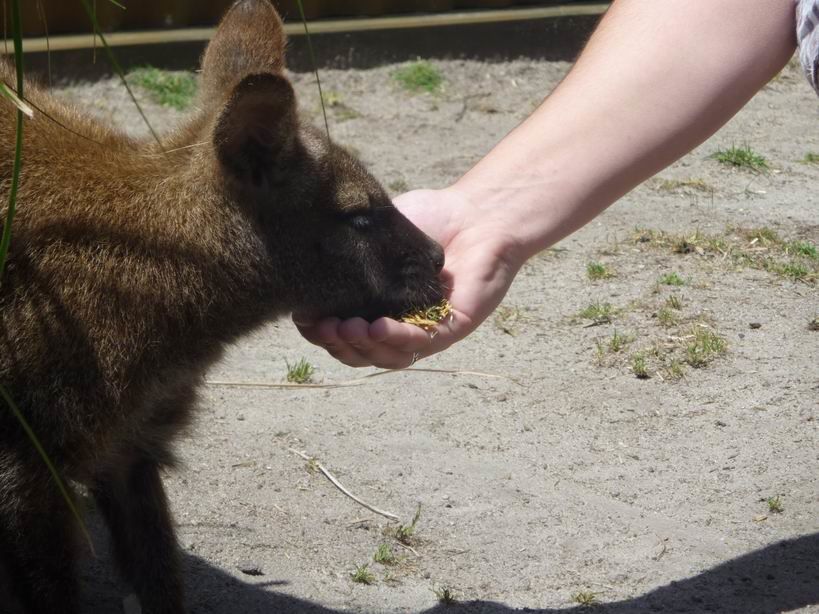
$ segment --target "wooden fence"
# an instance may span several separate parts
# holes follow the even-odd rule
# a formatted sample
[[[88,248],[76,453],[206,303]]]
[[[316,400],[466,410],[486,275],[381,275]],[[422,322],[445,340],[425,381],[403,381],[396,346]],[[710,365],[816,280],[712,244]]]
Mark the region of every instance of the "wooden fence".
[[[215,24],[233,0],[122,0],[128,10],[122,10],[107,0],[91,0],[96,4],[97,18],[104,31],[142,30],[202,26]],[[493,9],[518,6],[548,5],[559,3],[540,0],[303,0],[307,19],[331,17],[371,17],[409,13],[424,13],[476,9]],[[33,36],[90,32],[91,27],[80,0],[26,0],[23,4],[23,22],[25,36]],[[273,0],[281,14],[288,20],[298,19],[299,13],[296,0]]]

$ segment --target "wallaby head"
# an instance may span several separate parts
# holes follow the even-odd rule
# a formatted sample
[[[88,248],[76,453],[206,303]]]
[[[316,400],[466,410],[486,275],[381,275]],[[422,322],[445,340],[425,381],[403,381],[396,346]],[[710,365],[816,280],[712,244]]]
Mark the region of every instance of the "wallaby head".
[[[290,309],[312,315],[362,316],[370,319],[436,303],[442,297],[437,277],[443,265],[443,250],[411,224],[393,206],[385,190],[349,152],[329,140],[323,132],[299,120],[294,90],[283,73],[285,41],[281,20],[268,0],[239,0],[228,12],[203,58],[201,107],[216,109],[211,121],[206,124],[224,199],[238,203],[252,215],[276,258],[283,296],[287,296]]]

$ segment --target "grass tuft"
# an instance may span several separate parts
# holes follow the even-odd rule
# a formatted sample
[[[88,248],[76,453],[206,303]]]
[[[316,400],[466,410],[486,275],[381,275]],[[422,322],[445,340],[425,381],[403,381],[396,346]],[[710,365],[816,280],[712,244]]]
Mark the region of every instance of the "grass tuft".
[[[421,504],[419,503],[417,507],[416,512],[410,524],[406,525],[400,525],[395,529],[394,536],[400,542],[409,546],[415,533],[416,527],[421,515]]]
[[[743,233],[749,242],[753,244],[760,243],[764,245],[778,245],[783,242],[777,232],[770,228],[766,227],[760,227],[747,230]]]
[[[675,272],[662,275],[659,279],[659,283],[666,285],[679,287],[685,285],[685,281],[680,275]]]
[[[811,152],[807,152],[802,160],[803,163],[808,164],[815,164],[819,163],[819,154]]]
[[[729,230],[727,236],[711,236],[702,234],[698,231],[688,235],[675,235],[660,231],[645,229],[637,229],[632,236],[633,243],[639,246],[665,250],[675,253],[695,254],[704,258],[717,258],[737,267],[748,267],[766,271],[788,279],[813,284],[819,277],[819,248],[815,243],[804,240],[784,241],[776,231],[768,227]]]
[[[815,332],[819,331],[819,315],[818,315],[808,322],[808,329]]]
[[[632,356],[631,367],[635,375],[639,379],[646,379],[650,378],[646,358],[641,352]]]
[[[662,327],[669,328],[676,325],[678,321],[677,317],[672,308],[666,306],[659,309],[657,313],[657,320]]]
[[[368,564],[364,564],[357,567],[351,575],[353,582],[368,585],[370,585],[374,583],[376,579],[374,574],[369,569]]]
[[[768,507],[770,513],[780,514],[784,512],[784,506],[782,502],[781,498],[778,494],[777,496],[771,497],[766,500]]]
[[[444,80],[440,71],[429,62],[419,60],[396,70],[393,74],[393,78],[406,90],[412,92],[419,92],[436,93],[440,91],[443,85]]]
[[[606,302],[602,303],[595,301],[577,313],[577,318],[591,320],[597,325],[610,323],[616,315],[617,311],[610,303]]]
[[[806,241],[793,241],[788,244],[785,249],[786,253],[809,258],[815,260],[819,260],[819,250],[816,245]]]
[[[447,586],[442,586],[433,589],[434,594],[438,600],[442,605],[449,606],[453,605],[457,602],[457,598],[455,593],[453,589]]]
[[[724,354],[727,350],[727,343],[725,339],[713,331],[702,326],[696,326],[692,332],[691,340],[686,347],[686,361],[691,367],[698,368],[704,367],[714,359]]]
[[[619,333],[615,330],[608,343],[608,350],[612,353],[619,353],[634,341],[634,336],[630,335],[624,335]]]
[[[131,82],[148,93],[152,100],[160,105],[170,107],[180,111],[185,111],[190,107],[196,95],[198,88],[197,78],[193,73],[185,72],[172,72],[159,69],[154,67],[146,66],[132,71],[128,76]]]
[[[578,604],[583,607],[592,607],[600,604],[596,593],[589,591],[580,591],[572,596],[572,600]]]
[[[677,311],[682,310],[682,300],[679,295],[672,294],[667,297],[665,305],[670,309],[677,310]]]
[[[397,562],[397,558],[390,545],[386,543],[381,543],[373,556],[374,562],[384,565],[392,565]]]
[[[315,372],[315,367],[304,358],[300,358],[296,363],[292,365],[286,360],[287,370],[286,378],[289,383],[304,384],[310,382]]]
[[[593,281],[615,277],[616,274],[614,270],[599,262],[589,262],[586,268],[586,272],[589,279]]]
[[[663,369],[663,375],[666,379],[673,380],[677,380],[682,379],[685,375],[685,367],[683,363],[678,360],[674,359]]]
[[[747,145],[742,147],[732,147],[728,149],[715,152],[712,157],[722,164],[758,172],[764,171],[768,169],[769,165],[766,159],[761,155],[755,152]]]

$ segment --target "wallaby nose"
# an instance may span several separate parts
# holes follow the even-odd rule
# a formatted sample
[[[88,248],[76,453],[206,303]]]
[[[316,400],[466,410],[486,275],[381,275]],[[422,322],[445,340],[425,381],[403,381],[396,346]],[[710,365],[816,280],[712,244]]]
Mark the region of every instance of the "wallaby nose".
[[[438,243],[433,242],[432,246],[431,255],[431,259],[435,272],[436,273],[440,273],[444,266],[445,262],[445,253],[442,247]]]

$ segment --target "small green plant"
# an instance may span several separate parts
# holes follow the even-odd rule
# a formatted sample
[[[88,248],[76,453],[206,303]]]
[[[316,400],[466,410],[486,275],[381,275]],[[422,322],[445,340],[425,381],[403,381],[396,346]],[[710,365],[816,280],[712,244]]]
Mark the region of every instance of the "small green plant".
[[[589,591],[580,591],[572,596],[573,601],[577,603],[583,607],[592,607],[598,605],[599,601],[596,593]]]
[[[397,558],[390,545],[386,543],[380,544],[373,557],[373,560],[377,563],[384,565],[392,565],[397,562]]]
[[[663,375],[666,379],[673,380],[678,380],[683,378],[685,374],[685,367],[683,363],[678,360],[674,359],[663,369]]]
[[[360,113],[345,103],[339,93],[334,91],[327,91],[322,93],[322,109],[326,110],[328,108],[333,110],[335,118],[340,121],[344,121],[360,117]]]
[[[457,598],[455,592],[450,587],[446,586],[439,587],[433,588],[433,591],[440,604],[447,606],[453,605],[457,602]]]
[[[301,384],[310,383],[315,372],[315,368],[306,359],[302,358],[292,365],[286,360],[287,372],[286,378],[289,383]]]
[[[815,332],[819,330],[819,315],[818,315],[808,322],[808,329]]]
[[[357,566],[355,570],[351,575],[353,582],[368,585],[375,583],[375,576],[369,569],[368,563],[363,565]]]
[[[715,358],[725,353],[727,349],[727,344],[724,338],[713,331],[703,326],[696,326],[692,332],[692,339],[686,347],[686,361],[691,367],[698,368],[704,367]]]
[[[632,370],[638,379],[648,379],[650,376],[645,355],[639,353],[632,356],[631,365]]]
[[[629,345],[634,339],[634,337],[630,335],[624,335],[615,330],[608,343],[608,350],[612,353],[619,353]]]
[[[780,514],[784,512],[784,506],[782,502],[781,498],[778,494],[777,496],[771,497],[766,500],[768,507],[770,513]]]
[[[412,92],[420,92],[437,93],[441,89],[444,80],[440,71],[429,62],[419,60],[396,70],[393,74],[393,78],[406,90]]]
[[[766,227],[759,227],[761,228],[750,229],[744,233],[746,238],[752,243],[761,243],[765,245],[777,245],[783,243],[777,232],[770,228]]]
[[[526,322],[527,318],[525,314],[520,308],[515,306],[501,305],[496,309],[494,317],[494,324],[499,330],[511,336],[516,336],[521,326]]]
[[[722,164],[754,171],[759,172],[767,170],[769,167],[767,160],[762,156],[754,151],[747,145],[742,147],[732,147],[728,149],[715,152],[712,157]]]
[[[604,264],[599,262],[589,262],[587,265],[586,270],[588,278],[593,281],[610,278],[615,276],[615,272]]]
[[[811,271],[803,263],[792,261],[791,262],[781,263],[773,263],[769,269],[783,276],[797,281],[805,279],[810,275]]]
[[[421,515],[421,504],[419,503],[412,521],[409,525],[399,525],[395,530],[394,537],[400,542],[404,544],[409,545],[415,533],[416,527]]]
[[[677,324],[678,320],[676,315],[672,309],[668,307],[663,307],[657,311],[657,320],[662,327],[669,328]]]
[[[136,85],[149,93],[150,97],[159,104],[183,111],[189,108],[197,92],[198,87],[197,78],[193,73],[185,72],[170,72],[151,67],[143,67],[135,70],[128,75],[128,79]]]
[[[339,93],[331,90],[323,92],[322,97],[324,104],[327,108],[333,108],[339,106],[343,104],[341,96]]]
[[[815,164],[819,163],[819,154],[811,152],[807,152],[802,160],[803,163],[808,164]]]
[[[672,294],[667,297],[665,304],[667,308],[679,311],[682,310],[682,300],[679,295]]]
[[[617,311],[611,304],[606,302],[603,303],[595,302],[578,312],[577,317],[583,319],[591,320],[596,324],[603,324],[610,323],[615,316]]]
[[[659,279],[660,284],[679,287],[685,285],[685,281],[680,275],[675,272],[662,275]]]
[[[802,256],[816,260],[819,259],[819,250],[816,245],[806,241],[793,241],[786,246],[786,253],[795,255]]]

